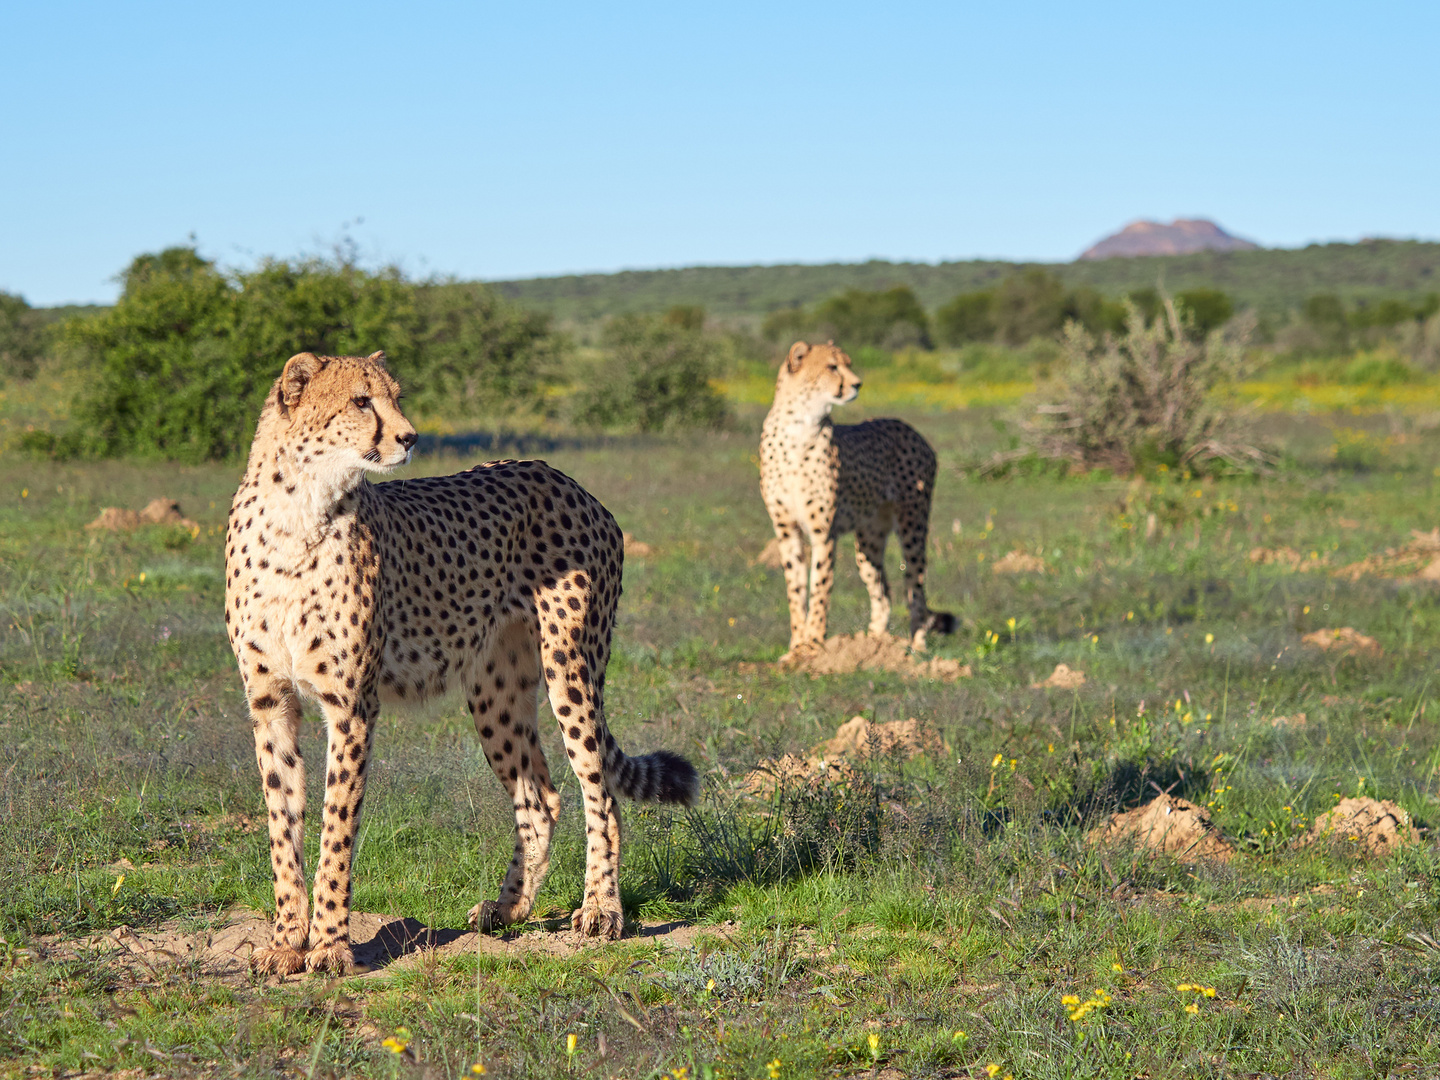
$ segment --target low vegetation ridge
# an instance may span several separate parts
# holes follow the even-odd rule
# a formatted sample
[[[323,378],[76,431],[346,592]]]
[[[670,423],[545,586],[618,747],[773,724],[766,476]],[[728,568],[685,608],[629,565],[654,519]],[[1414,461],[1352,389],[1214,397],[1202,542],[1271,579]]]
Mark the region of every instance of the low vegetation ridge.
[[[1031,265],[998,260],[970,260],[932,264],[875,260],[852,264],[745,266],[710,266],[570,275],[490,283],[504,296],[563,320],[587,321],[618,313],[663,311],[676,304],[699,304],[714,316],[761,315],[786,307],[810,304],[847,289],[873,290],[906,285],[931,310],[959,294],[990,287]],[[1107,259],[1044,265],[1068,287],[1087,286],[1109,296],[1164,282],[1166,289],[1219,288],[1233,297],[1239,308],[1254,307],[1261,315],[1278,314],[1300,307],[1309,295],[1331,292],[1350,302],[1387,295],[1417,301],[1436,289],[1440,278],[1440,243],[1409,240],[1369,240],[1358,243],[1335,243],[1290,250],[1213,251],[1177,256]]]

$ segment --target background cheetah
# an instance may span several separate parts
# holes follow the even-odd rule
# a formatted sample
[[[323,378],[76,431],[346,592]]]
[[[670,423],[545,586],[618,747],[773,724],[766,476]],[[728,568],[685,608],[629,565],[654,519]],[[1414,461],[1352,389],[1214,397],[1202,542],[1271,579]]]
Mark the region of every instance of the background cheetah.
[[[936,467],[935,451],[913,427],[897,419],[872,420],[856,425],[834,425],[829,415],[833,406],[855,400],[861,384],[848,356],[832,344],[794,343],[779,371],[774,403],[764,422],[760,453],[761,490],[776,533],[785,572],[790,612],[790,653],[824,642],[837,538],[848,532],[855,532],[857,565],[871,600],[870,635],[885,634],[890,614],[889,590],[884,567],[884,546],[892,529],[898,535],[903,554],[912,648],[923,650],[927,631],[953,632],[955,617],[928,609],[924,589],[928,524]],[[806,566],[802,544],[810,544],[808,611]]]
[[[572,924],[586,934],[618,938],[624,925],[618,886],[620,819],[615,797],[693,803],[699,779],[691,764],[670,752],[627,758],[607,729],[603,705],[604,678],[621,579],[623,538],[611,515],[580,485],[540,461],[496,461],[459,474],[370,485],[363,475],[407,462],[417,434],[397,405],[399,387],[384,368],[383,357],[318,357],[304,352],[288,360],[262,411],[245,476],[232,505],[227,538],[225,621],[247,694],[267,809],[277,905],[272,944],[253,958],[258,971],[343,970],[352,963],[349,928],[352,862],[370,746],[381,700],[411,704],[456,688],[465,693],[488,759],[514,801],[516,850],[497,900],[472,908],[471,921],[486,929],[526,918],[544,873],[559,803],[537,736],[538,686],[543,679],[586,803],[587,859],[584,898]],[[304,765],[297,739],[303,696],[318,702],[328,727],[325,806],[313,911],[308,913],[303,857]]]

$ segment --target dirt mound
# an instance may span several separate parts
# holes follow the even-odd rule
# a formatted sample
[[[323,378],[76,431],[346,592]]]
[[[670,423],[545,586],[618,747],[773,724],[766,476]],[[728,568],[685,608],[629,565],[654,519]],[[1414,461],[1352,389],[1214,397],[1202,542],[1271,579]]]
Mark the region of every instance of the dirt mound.
[[[898,751],[911,758],[926,753],[937,753],[943,750],[939,737],[914,718],[876,724],[858,715],[838,728],[835,737],[814,747],[810,753],[822,756],[840,756],[866,754],[887,754]]]
[[[624,555],[628,557],[644,558],[653,555],[655,549],[647,543],[635,539],[631,533],[625,531],[622,535],[624,550]]]
[[[1301,640],[1306,644],[1327,652],[1335,652],[1341,655],[1363,655],[1377,658],[1383,655],[1383,651],[1375,639],[1361,633],[1350,627],[1319,630],[1303,635]]]
[[[1067,690],[1074,690],[1085,684],[1087,680],[1085,673],[1080,670],[1071,668],[1063,662],[1057,664],[1053,672],[1045,680],[1031,684],[1031,688],[1055,688]]]
[[[780,664],[816,675],[846,674],[861,671],[889,671],[912,677],[924,677],[947,682],[972,675],[972,669],[958,660],[935,658],[920,662],[913,656],[905,640],[888,635],[880,636],[857,634],[832,636],[820,646],[792,653]]]
[[[756,558],[752,561],[751,565],[759,565],[776,570],[783,569],[784,561],[780,551],[778,539],[772,537]]]
[[[1281,715],[1273,716],[1269,722],[1273,728],[1305,728],[1308,724],[1307,713],[1301,712],[1291,715]]]
[[[1047,568],[1042,558],[1029,554],[1017,549],[1010,552],[993,563],[991,569],[993,574],[1044,573]]]
[[[1329,811],[1317,816],[1306,833],[1298,840],[1298,847],[1321,843],[1344,849],[1347,853],[1374,856],[1386,856],[1403,845],[1418,842],[1420,837],[1407,811],[1388,800],[1379,801],[1368,798],[1345,798]]]
[[[1164,794],[1134,810],[1115,815],[1105,824],[1087,832],[1087,840],[1093,844],[1110,844],[1130,842],[1152,851],[1171,853],[1184,860],[1203,859],[1226,861],[1234,854],[1234,849],[1214,825],[1207,809],[1180,798]]]
[[[99,516],[85,527],[89,529],[111,531],[132,531],[145,524],[172,524],[193,529],[199,528],[197,523],[183,516],[178,501],[161,497],[153,499],[139,512],[123,508],[111,507],[103,508]]]
[[[91,530],[120,531],[133,531],[141,525],[139,514],[132,510],[114,507],[104,507],[97,518],[85,527]]]
[[[1430,531],[1412,530],[1410,542],[1396,548],[1391,548],[1348,565],[1336,571],[1335,576],[1354,581],[1365,575],[1416,580],[1440,581],[1440,526]]]
[[[44,951],[54,958],[72,958],[100,952],[118,959],[132,959],[153,974],[157,968],[173,966],[182,970],[188,978],[200,977],[233,985],[248,984],[250,954],[270,943],[271,921],[253,911],[237,910],[218,918],[210,927],[194,930],[194,919],[174,919],[153,930],[138,931],[125,926],[77,940],[48,940]],[[499,936],[459,929],[430,927],[413,919],[352,911],[351,926],[354,956],[361,976],[374,977],[393,964],[412,962],[427,953],[444,956],[481,953],[494,956],[528,954],[567,956],[595,943],[569,929],[569,918],[553,920],[538,931],[533,923],[525,932],[512,931]],[[627,927],[626,937],[650,938],[681,947],[692,943],[701,929],[687,923],[674,921]]]
[[[839,727],[834,737],[813,747],[805,758],[788,753],[780,758],[763,760],[742,779],[741,787],[753,794],[768,795],[785,782],[802,781],[817,786],[850,781],[855,775],[850,759],[860,759],[870,755],[896,755],[910,759],[926,754],[941,754],[946,749],[937,734],[914,718],[877,724],[857,715]]]
[[[1285,547],[1270,549],[1257,547],[1251,550],[1248,557],[1251,562],[1261,565],[1275,565],[1294,571],[1302,572],[1326,568],[1327,561],[1317,555],[1308,558],[1295,548]]]
[[[789,753],[777,759],[764,759],[741,778],[740,788],[749,794],[765,797],[772,795],[779,787],[796,783],[803,783],[816,788],[849,782],[855,778],[855,771],[846,758],[802,758]]]

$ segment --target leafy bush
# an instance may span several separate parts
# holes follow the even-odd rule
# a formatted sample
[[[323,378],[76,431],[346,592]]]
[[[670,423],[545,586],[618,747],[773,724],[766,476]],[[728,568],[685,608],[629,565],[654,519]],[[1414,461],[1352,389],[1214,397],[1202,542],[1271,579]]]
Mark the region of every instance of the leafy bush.
[[[995,293],[989,289],[961,294],[936,310],[935,323],[938,336],[943,344],[954,346],[993,341],[996,333],[995,311]]]
[[[685,304],[677,304],[670,307],[663,316],[665,321],[684,330],[699,331],[704,328],[706,314],[704,306]]]
[[[787,341],[813,334],[834,340],[849,351],[869,347],[890,351],[911,347],[930,348],[929,317],[909,286],[897,286],[881,291],[850,290],[821,302],[811,311],[797,307],[771,312],[762,325],[762,334],[773,342]]]
[[[1034,418],[1025,427],[1032,449],[1044,457],[1066,460],[1081,468],[1105,467],[1126,475],[1149,464],[1184,465],[1196,470],[1218,463],[1254,467],[1267,460],[1260,450],[1236,439],[1237,413],[1211,398],[1216,385],[1242,377],[1248,366],[1245,348],[1250,330],[1248,320],[1229,334],[1213,334],[1201,341],[1199,331],[1168,298],[1163,299],[1165,318],[1146,324],[1137,308],[1131,307],[1127,335],[1098,338],[1074,322],[1065,332],[1066,363],[1052,383],[1042,389]]]
[[[1417,381],[1420,377],[1419,373],[1391,350],[1378,350],[1371,352],[1360,352],[1344,367],[1340,382],[1351,385],[1366,385],[1380,387],[1405,384]]]
[[[1058,332],[1063,324],[1065,311],[1065,294],[1063,285],[1055,276],[1040,268],[1029,268],[1004,280],[995,292],[994,313],[997,340],[1012,346],[1022,345],[1035,337],[1050,336]]]
[[[847,348],[867,346],[891,350],[912,346],[928,348],[930,344],[928,319],[923,307],[908,286],[897,286],[886,290],[871,292],[852,289],[817,305],[814,322],[821,333]]]
[[[45,336],[42,318],[21,296],[0,292],[0,382],[34,377],[44,349]]]
[[[548,316],[506,302],[494,290],[476,283],[431,283],[415,287],[417,325],[410,362],[400,365],[407,393],[420,412],[453,413],[458,409],[469,415],[503,415],[508,412],[538,410],[543,406],[547,389],[561,380],[567,341],[551,332]]]
[[[1188,314],[1195,331],[1202,336],[1224,325],[1234,315],[1234,303],[1224,292],[1209,288],[1198,288],[1177,293],[1176,302],[1183,311]]]
[[[728,417],[727,403],[709,381],[719,375],[723,349],[722,342],[695,329],[687,329],[661,317],[625,314],[608,321],[600,337],[606,358],[589,373],[576,395],[575,421],[581,425],[596,428],[629,428],[649,432],[684,426],[719,427]]]
[[[124,290],[116,306],[97,318],[70,321],[66,335],[92,355],[91,382],[77,403],[75,429],[62,440],[64,450],[97,456],[136,454],[194,461],[229,457],[247,446],[260,405],[285,359],[295,353],[362,354],[385,348],[402,383],[423,406],[498,411],[538,405],[555,371],[555,342],[543,317],[520,311],[480,285],[412,284],[393,269],[372,274],[348,263],[266,261],[253,271],[226,275],[190,248],[176,248],[136,258],[122,276]]]
[[[1076,320],[1093,332],[1124,332],[1125,306],[1106,299],[1087,285],[1067,291],[1059,279],[1041,267],[1030,267],[1004,280],[997,288],[960,294],[937,310],[935,319],[941,342],[955,347],[973,343],[996,343],[1019,347],[1037,338],[1054,338],[1067,320]]]

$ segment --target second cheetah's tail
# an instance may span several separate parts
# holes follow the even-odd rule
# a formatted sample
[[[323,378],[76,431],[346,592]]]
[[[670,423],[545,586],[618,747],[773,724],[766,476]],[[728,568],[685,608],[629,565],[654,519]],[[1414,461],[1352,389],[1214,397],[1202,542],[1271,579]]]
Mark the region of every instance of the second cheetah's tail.
[[[670,751],[661,750],[650,754],[636,757],[618,756],[618,760],[606,769],[607,779],[612,790],[633,800],[692,805],[699,799],[700,778],[694,767],[688,760]]]

